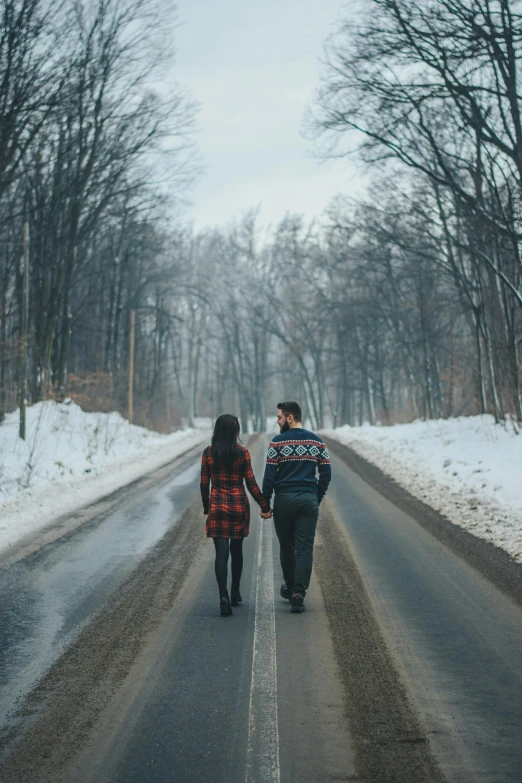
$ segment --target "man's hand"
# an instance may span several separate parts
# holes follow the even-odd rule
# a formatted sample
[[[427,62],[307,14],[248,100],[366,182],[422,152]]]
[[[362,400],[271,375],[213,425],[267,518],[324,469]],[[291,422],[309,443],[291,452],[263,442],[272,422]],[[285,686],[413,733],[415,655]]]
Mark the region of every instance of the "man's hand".
[[[271,518],[273,514],[272,510],[265,512],[260,511],[260,515],[263,519],[267,519]]]

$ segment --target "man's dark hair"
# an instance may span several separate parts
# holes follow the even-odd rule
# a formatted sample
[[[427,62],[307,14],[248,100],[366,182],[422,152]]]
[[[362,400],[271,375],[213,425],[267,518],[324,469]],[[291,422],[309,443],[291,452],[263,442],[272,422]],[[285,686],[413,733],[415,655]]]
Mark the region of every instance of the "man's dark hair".
[[[287,401],[285,402],[281,402],[277,404],[277,408],[281,410],[285,416],[293,415],[295,422],[301,422],[302,413],[301,408],[297,402],[293,401]]]

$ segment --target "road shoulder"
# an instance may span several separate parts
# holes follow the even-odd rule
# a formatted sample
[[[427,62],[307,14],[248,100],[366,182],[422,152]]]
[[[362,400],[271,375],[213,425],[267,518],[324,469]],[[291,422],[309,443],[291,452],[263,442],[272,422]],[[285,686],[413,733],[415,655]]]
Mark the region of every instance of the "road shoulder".
[[[130,482],[86,505],[79,506],[75,511],[63,514],[41,529],[25,536],[12,546],[0,552],[0,569],[4,569],[34,554],[44,547],[72,534],[83,525],[96,519],[100,520],[116,509],[119,504],[129,498],[129,493],[142,492],[171,478],[174,471],[180,469],[190,460],[196,458],[202,449],[200,443],[179,454],[172,460],[151,472],[146,473]]]
[[[329,623],[331,636],[344,690],[345,709],[350,729],[358,777],[351,779],[384,783],[441,783],[444,779],[431,751],[428,741],[398,673],[376,620],[371,601],[350,550],[347,537],[331,504],[327,500],[322,503],[315,558],[317,574]]]
[[[327,439],[328,448],[354,472],[381,495],[413,519],[445,546],[469,565],[474,568],[515,603],[522,608],[522,564],[517,563],[504,551],[454,524],[439,512],[411,494],[393,479],[347,446],[331,439]]]
[[[89,623],[27,698],[15,728],[1,740],[6,758],[2,771],[2,783],[53,779],[87,741],[93,726],[119,687],[153,631],[160,626],[176,599],[193,563],[206,540],[201,533],[203,518],[199,501],[185,512],[176,526],[170,529],[127,580],[115,593],[102,611]]]

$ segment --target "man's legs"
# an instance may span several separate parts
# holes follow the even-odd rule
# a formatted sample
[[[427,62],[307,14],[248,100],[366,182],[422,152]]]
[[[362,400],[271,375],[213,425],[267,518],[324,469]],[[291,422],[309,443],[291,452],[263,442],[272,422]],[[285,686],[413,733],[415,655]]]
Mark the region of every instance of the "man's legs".
[[[294,580],[295,562],[295,538],[294,529],[297,510],[297,506],[294,493],[275,495],[273,506],[273,512],[274,524],[280,547],[280,560],[284,579],[287,587],[292,590]]]
[[[297,513],[295,521],[295,564],[294,579],[292,589],[293,594],[298,593],[303,599],[310,583],[313,561],[313,549],[318,517],[318,501],[315,493],[300,493],[294,496],[297,509]]]

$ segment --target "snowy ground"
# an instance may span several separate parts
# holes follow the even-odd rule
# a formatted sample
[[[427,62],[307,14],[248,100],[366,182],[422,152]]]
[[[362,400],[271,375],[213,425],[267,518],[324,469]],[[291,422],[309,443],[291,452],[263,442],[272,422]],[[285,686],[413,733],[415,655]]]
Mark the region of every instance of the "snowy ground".
[[[345,426],[332,430],[326,430],[322,433],[345,444],[376,465],[415,495],[444,514],[453,522],[504,549],[517,561],[522,562],[522,433],[518,436],[511,425],[496,425],[492,417],[487,415],[434,421],[420,421],[388,427],[372,426],[355,427]]]
[[[27,408],[27,438],[23,442],[18,436],[19,412],[8,415],[0,427],[0,552],[45,526],[57,517],[71,512],[108,494],[168,462],[194,446],[208,442],[209,434],[207,430],[185,429],[166,436],[132,425],[119,414],[86,413],[70,399],[60,404],[48,400]]]

